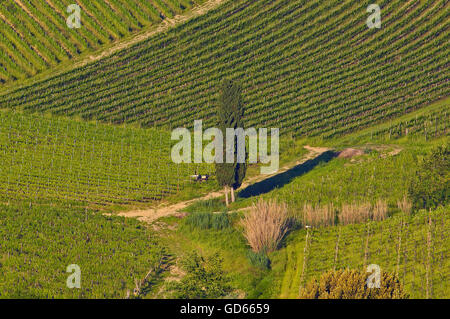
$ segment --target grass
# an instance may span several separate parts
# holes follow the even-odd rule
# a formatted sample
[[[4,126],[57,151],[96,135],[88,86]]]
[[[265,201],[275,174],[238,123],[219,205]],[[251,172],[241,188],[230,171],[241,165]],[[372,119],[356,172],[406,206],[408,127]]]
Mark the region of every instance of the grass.
[[[243,292],[247,297],[258,295],[260,288],[257,287],[262,279],[263,281],[267,270],[252,265],[248,257],[250,251],[240,229],[236,227],[240,216],[234,213],[229,216],[232,227],[227,227],[220,230],[212,228],[204,229],[192,226],[188,224],[187,219],[181,220],[174,217],[168,217],[160,219],[160,222],[167,225],[160,232],[161,242],[173,256],[179,259],[186,255],[188,251],[196,250],[205,256],[211,256],[217,252],[224,259],[223,266],[224,271],[231,277],[233,287],[239,291]],[[156,293],[157,287],[152,291]]]

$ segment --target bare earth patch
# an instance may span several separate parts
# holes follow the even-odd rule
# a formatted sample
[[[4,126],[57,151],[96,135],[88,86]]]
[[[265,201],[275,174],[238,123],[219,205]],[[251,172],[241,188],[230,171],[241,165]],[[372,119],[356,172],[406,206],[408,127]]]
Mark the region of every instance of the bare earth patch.
[[[364,155],[364,151],[362,150],[351,148],[347,148],[340,152],[339,153],[338,158],[345,158],[347,159],[352,158],[356,156],[359,156]]]

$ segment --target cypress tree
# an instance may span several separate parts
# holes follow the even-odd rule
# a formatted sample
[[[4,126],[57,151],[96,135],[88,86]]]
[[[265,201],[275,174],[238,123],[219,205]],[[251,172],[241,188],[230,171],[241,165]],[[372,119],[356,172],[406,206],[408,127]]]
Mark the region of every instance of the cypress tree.
[[[217,112],[218,122],[218,128],[222,131],[224,138],[226,135],[226,128],[244,128],[243,121],[244,109],[242,95],[242,90],[241,86],[231,80],[225,79],[220,86],[220,93]],[[231,198],[234,202],[234,190],[240,187],[245,176],[247,163],[237,163],[237,138],[235,135],[234,140],[234,163],[226,163],[226,145],[225,140],[223,145],[224,163],[216,163],[216,177],[219,185],[224,187],[226,202],[228,206],[228,189],[231,188]]]

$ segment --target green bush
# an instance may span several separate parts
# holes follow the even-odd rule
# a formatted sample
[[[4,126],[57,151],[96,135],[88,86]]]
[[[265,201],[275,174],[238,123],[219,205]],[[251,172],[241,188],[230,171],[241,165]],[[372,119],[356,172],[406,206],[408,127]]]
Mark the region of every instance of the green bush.
[[[249,251],[248,255],[247,256],[251,264],[256,267],[264,269],[270,269],[270,260],[267,255],[263,252],[259,252]]]
[[[178,282],[174,282],[169,285],[173,298],[182,299],[218,298],[226,296],[232,291],[230,280],[222,270],[222,260],[217,253],[207,258],[201,257],[195,250],[182,261],[183,268],[186,272],[186,275]]]
[[[409,296],[404,292],[397,276],[383,271],[380,277],[380,288],[369,288],[366,284],[369,274],[363,271],[346,269],[346,270],[329,271],[321,275],[320,280],[314,279],[307,284],[301,291],[300,298],[305,299],[407,299]]]
[[[420,165],[411,183],[408,191],[415,210],[422,209],[433,209],[440,205],[446,206],[449,202],[450,184],[450,149],[447,143],[434,149],[423,161]]]
[[[226,210],[226,207],[224,203],[218,198],[214,198],[212,199],[204,200],[200,200],[195,202],[191,205],[186,208],[185,211],[190,213],[197,212],[215,212],[222,211]]]
[[[204,212],[196,212],[189,215],[185,220],[186,225],[200,229],[214,229],[219,230],[229,228],[231,225],[227,212],[218,213]]]

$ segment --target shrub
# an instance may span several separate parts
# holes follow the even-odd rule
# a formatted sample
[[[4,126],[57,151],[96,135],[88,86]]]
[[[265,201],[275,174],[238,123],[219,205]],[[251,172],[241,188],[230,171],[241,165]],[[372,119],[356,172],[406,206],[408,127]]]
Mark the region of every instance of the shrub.
[[[270,267],[270,260],[266,254],[267,253],[262,252],[259,252],[249,251],[248,255],[247,255],[250,262],[253,266],[264,269],[269,269]]]
[[[190,213],[197,212],[216,212],[223,211],[227,208],[226,207],[222,201],[218,198],[214,198],[212,199],[195,201],[194,203],[184,210]]]
[[[196,212],[186,216],[185,223],[190,226],[201,229],[214,229],[219,230],[227,228],[231,225],[230,221],[226,212],[219,213],[203,212]]]
[[[192,251],[182,262],[183,268],[186,272],[186,275],[178,282],[173,282],[167,287],[171,290],[173,298],[182,299],[218,298],[226,296],[232,291],[230,280],[224,273],[222,269],[222,260],[218,254],[205,258],[201,256],[195,251]]]
[[[422,209],[433,209],[440,205],[444,206],[449,203],[450,189],[450,149],[447,143],[434,149],[424,160],[419,166],[415,176],[411,182],[408,192],[415,210]]]
[[[266,202],[261,199],[255,204],[253,204],[252,208],[248,214],[240,221],[244,229],[244,235],[254,252],[271,252],[277,249],[279,244],[286,233],[288,228],[288,210],[286,204],[279,204],[275,201],[270,201]]]
[[[303,211],[303,224],[316,227],[325,226],[331,226],[335,225],[336,211],[334,207],[333,204],[322,206],[313,207],[313,206],[309,204],[305,204]]]
[[[345,269],[345,270],[329,271],[321,275],[320,280],[314,279],[307,284],[301,291],[300,298],[305,299],[405,299],[409,296],[404,292],[397,276],[386,272],[381,273],[380,284],[380,288],[371,288],[367,287],[367,279],[369,274],[362,271]]]

